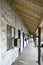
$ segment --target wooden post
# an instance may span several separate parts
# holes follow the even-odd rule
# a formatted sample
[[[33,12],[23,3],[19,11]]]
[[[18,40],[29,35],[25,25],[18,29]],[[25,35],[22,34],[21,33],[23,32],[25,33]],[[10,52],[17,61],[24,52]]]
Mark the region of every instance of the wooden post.
[[[41,52],[40,48],[41,38],[41,28],[39,26],[38,33],[38,64],[41,65],[40,62],[40,50]]]

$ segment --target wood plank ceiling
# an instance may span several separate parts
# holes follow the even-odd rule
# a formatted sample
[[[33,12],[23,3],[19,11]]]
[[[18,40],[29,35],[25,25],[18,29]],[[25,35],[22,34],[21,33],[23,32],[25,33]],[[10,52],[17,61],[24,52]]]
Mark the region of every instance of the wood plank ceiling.
[[[43,18],[42,19],[43,15],[43,0],[8,0],[10,4],[13,9],[21,19],[24,24],[27,28],[30,33],[33,34],[34,34],[37,29],[38,28],[40,23],[41,23],[41,21]]]

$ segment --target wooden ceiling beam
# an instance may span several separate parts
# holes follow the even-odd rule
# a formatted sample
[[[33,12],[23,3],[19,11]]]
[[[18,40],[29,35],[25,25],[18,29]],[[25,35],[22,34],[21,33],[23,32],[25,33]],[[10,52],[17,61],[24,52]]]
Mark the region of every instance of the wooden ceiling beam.
[[[13,4],[11,4],[22,11],[26,12],[30,14],[35,17],[39,18],[41,14],[42,13],[37,13],[39,12],[36,13],[33,9],[33,12],[31,8],[29,9],[30,8],[26,9],[25,7],[18,5],[15,3]]]
[[[31,20],[35,23],[36,23],[40,22],[41,18],[37,19],[39,18],[35,19],[37,18],[33,17],[27,13],[23,12],[22,11],[15,8],[13,9],[17,12],[15,13],[19,13],[17,14],[20,15],[30,19]]]
[[[23,20],[23,22],[25,22],[28,26],[29,27],[30,24],[30,27],[32,27],[31,30],[32,28],[36,28],[38,26],[30,22],[28,20],[22,17],[21,18]],[[33,26],[33,27],[32,26]]]
[[[35,21],[33,21],[30,19],[20,15],[18,16],[21,17],[24,21],[28,21],[28,25],[30,23],[34,25],[38,26],[38,23],[35,23]]]
[[[29,22],[37,25],[40,21],[40,18],[39,20],[31,18],[31,17],[21,12],[20,14],[20,11],[16,11],[16,12],[18,15],[23,17],[29,21],[31,21]]]
[[[32,10],[36,10],[34,11],[40,13],[43,9],[43,8],[42,8],[39,6],[31,2],[32,1],[36,1],[36,2],[40,0],[10,0],[10,3],[14,3],[13,2],[23,6],[27,8],[31,8]],[[40,3],[41,3],[41,2],[40,1]],[[39,4],[39,3],[38,2],[38,4]]]
[[[43,8],[43,0],[27,0],[27,2],[32,2],[34,4],[40,7]],[[26,0],[25,0],[26,1]]]
[[[33,28],[30,23],[29,25],[27,20],[27,23],[25,20],[24,22],[22,21],[25,25],[27,27],[28,31],[32,33],[32,34],[35,33],[35,32],[37,28],[37,26],[33,26]]]

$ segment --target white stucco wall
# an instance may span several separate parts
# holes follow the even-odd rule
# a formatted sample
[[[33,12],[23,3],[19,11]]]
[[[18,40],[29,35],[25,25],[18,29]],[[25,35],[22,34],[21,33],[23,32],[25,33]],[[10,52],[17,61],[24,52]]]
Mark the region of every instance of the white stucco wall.
[[[23,49],[23,33],[21,31],[21,53]]]
[[[7,50],[7,44],[6,31],[6,25],[8,24],[13,27],[17,29],[20,29],[21,31],[22,32],[24,31],[26,34],[28,32],[26,28],[22,23],[21,21],[15,13],[14,11],[13,13],[13,11],[9,5],[10,4],[6,4],[8,3],[4,2],[4,0],[3,1],[1,0],[0,1],[0,65],[11,65],[11,63],[15,61],[18,56],[18,49],[19,48],[15,47],[12,49],[8,51]],[[23,49],[23,44],[22,33],[21,34],[21,52]],[[16,19],[15,21],[15,16],[17,16]],[[16,38],[17,36],[17,31],[16,33]]]
[[[1,62],[1,20],[0,22],[0,64]]]

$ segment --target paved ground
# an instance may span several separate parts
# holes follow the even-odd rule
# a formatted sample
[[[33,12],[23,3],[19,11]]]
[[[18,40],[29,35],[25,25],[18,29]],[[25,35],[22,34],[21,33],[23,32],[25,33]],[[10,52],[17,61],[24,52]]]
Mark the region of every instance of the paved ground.
[[[24,49],[23,51],[17,59],[12,65],[38,65],[37,60],[38,62],[38,56],[37,58],[38,54],[37,48],[34,47],[34,43],[32,42],[30,42]]]

